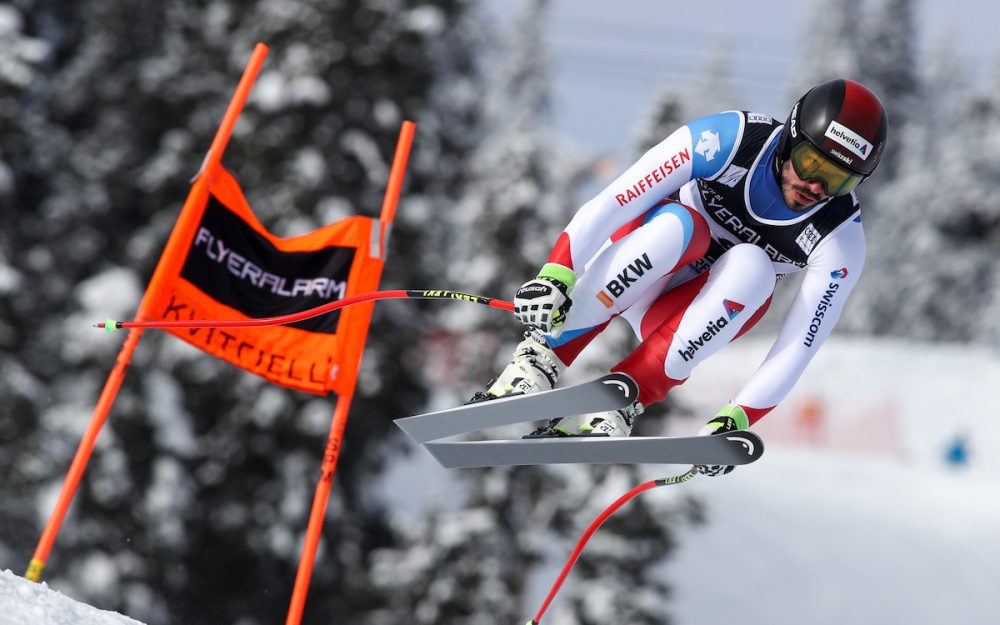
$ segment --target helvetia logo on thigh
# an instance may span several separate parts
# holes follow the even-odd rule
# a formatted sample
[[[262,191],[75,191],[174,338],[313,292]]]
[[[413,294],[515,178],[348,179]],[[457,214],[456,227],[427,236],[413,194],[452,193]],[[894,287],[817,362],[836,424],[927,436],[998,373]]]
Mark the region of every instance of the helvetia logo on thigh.
[[[723,305],[727,315],[721,316],[717,319],[710,321],[703,332],[697,339],[688,341],[686,348],[677,350],[685,362],[692,360],[699,349],[703,347],[730,324],[728,323],[743,311],[745,306],[737,302],[731,300],[725,299]]]

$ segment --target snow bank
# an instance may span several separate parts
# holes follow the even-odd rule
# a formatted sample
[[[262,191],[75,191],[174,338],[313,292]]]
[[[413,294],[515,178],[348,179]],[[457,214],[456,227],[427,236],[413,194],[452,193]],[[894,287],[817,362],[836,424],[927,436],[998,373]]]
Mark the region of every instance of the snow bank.
[[[823,347],[786,401],[754,427],[768,445],[763,460],[722,478],[697,478],[685,486],[706,505],[707,526],[678,528],[678,554],[665,568],[675,594],[669,607],[677,625],[728,623],[751,625],[807,623],[811,625],[884,625],[888,623],[994,625],[1000,621],[1000,596],[993,587],[1000,574],[1000,419],[993,418],[996,389],[1000,386],[1000,358],[994,351],[965,345],[934,345],[910,341],[836,338]],[[731,398],[767,353],[769,341],[737,342],[699,368],[675,396],[697,415],[670,426],[674,431],[689,431]],[[948,448],[961,438],[969,442],[968,460],[960,465],[948,461]]]
[[[669,607],[676,625],[735,623],[742,625],[842,625],[933,624],[996,625],[1000,611],[1000,596],[994,587],[1000,573],[1000,482],[995,475],[917,466],[885,457],[771,448],[762,461],[720,478],[699,477],[685,486],[707,506],[708,525],[679,527],[677,555],[666,565],[668,579],[675,591]]]
[[[16,575],[9,570],[0,572],[0,625],[21,625],[28,623],[51,625],[142,625],[139,622],[114,612],[103,611],[75,601],[50,588],[44,583],[34,583]]]

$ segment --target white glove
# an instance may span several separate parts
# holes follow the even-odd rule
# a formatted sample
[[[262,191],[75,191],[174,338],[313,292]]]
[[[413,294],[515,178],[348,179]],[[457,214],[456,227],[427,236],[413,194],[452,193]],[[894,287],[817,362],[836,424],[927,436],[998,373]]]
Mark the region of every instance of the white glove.
[[[698,432],[698,436],[715,435],[749,428],[749,420],[743,408],[737,404],[728,404]],[[735,465],[697,465],[700,474],[708,476],[716,476],[728,474],[734,470]]]
[[[569,287],[564,283],[554,278],[545,276],[536,278],[527,282],[518,289],[513,301],[515,314],[523,324],[534,327],[543,333],[555,337],[561,334],[562,328],[566,318],[566,314],[572,303],[568,295]]]

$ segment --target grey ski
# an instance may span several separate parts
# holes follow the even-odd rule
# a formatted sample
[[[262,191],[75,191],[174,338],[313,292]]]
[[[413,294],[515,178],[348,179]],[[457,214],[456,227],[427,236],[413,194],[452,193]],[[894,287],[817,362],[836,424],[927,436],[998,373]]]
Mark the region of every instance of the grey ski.
[[[629,376],[619,373],[612,373],[595,380],[576,385],[543,392],[508,397],[465,405],[454,408],[395,420],[396,424],[416,442],[422,443],[463,433],[528,421],[533,421],[623,408],[633,402],[639,393],[635,383]]]
[[[593,437],[540,438],[534,439],[442,442],[428,442],[425,446],[444,468],[471,468],[493,466],[526,465],[568,463],[616,464],[708,464],[739,465],[751,463],[760,458],[764,449],[763,441],[753,432],[738,431],[714,436],[688,437],[639,437],[617,438]]]
[[[623,408],[636,399],[639,390],[632,378],[620,373],[612,373],[596,380],[545,392],[513,396],[395,420],[396,424],[415,441],[424,445],[443,467],[450,468],[573,463],[612,464],[746,464],[757,460],[763,453],[763,442],[755,433],[744,431],[701,437],[568,437],[475,441],[452,441],[440,440],[460,434],[506,425]]]

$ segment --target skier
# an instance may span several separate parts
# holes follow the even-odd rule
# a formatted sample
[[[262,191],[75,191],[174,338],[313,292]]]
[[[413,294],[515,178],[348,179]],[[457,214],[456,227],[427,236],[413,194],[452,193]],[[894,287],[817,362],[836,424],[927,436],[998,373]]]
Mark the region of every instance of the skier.
[[[616,315],[626,318],[641,343],[610,371],[628,374],[640,387],[639,400],[622,410],[552,420],[528,436],[628,436],[642,411],[687,379],[695,366],[750,329],[767,311],[777,279],[803,269],[806,273],[769,355],[734,398],[698,432],[703,436],[748,428],[783,400],[834,326],[863,268],[865,242],[855,187],[871,175],[879,162],[887,136],[887,115],[878,97],[858,82],[840,79],[818,84],[798,100],[784,124],[762,114],[730,110],[685,124],[640,158],[604,190],[580,208],[561,235],[537,277],[523,284],[514,297],[515,314],[528,328],[509,365],[471,401],[553,389],[561,373]],[[703,475],[730,473],[732,466],[701,466]]]

